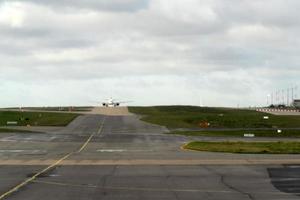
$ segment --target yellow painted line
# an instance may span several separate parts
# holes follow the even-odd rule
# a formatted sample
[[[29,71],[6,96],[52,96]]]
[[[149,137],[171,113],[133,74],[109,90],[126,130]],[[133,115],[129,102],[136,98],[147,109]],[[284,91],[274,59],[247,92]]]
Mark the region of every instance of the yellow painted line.
[[[93,133],[88,139],[81,147],[77,152],[78,153],[80,153],[84,148],[85,150],[85,148],[93,137],[94,137],[95,134]]]
[[[106,118],[105,116],[101,124],[99,129],[98,130],[97,134],[101,134],[102,130],[103,130],[104,124],[106,120]]]
[[[181,144],[180,149],[181,151],[192,152],[197,152],[195,151],[200,152],[200,151],[195,150],[186,148],[186,146],[190,143],[186,143],[182,145]]]
[[[68,158],[71,154],[73,154],[73,152],[66,155],[51,165],[39,172],[34,175],[23,182],[14,187],[0,196],[0,199],[4,199],[4,198],[20,189],[22,187],[26,185],[34,180],[40,175],[44,173],[50,169],[54,167],[60,163],[64,160]]]
[[[31,177],[27,179],[21,183],[4,193],[0,196],[0,200],[4,199],[5,198],[9,195],[17,191],[21,188],[33,181],[39,176],[44,173],[58,165],[63,161],[67,159],[69,157],[75,153],[74,151],[69,153],[68,154],[56,161],[54,163],[40,171],[35,174]],[[77,153],[82,151],[87,145],[95,134],[92,134],[88,139],[81,147],[78,151],[76,151]],[[100,134],[103,128],[105,120],[105,117],[102,121],[101,125],[97,133]]]
[[[88,139],[77,152],[78,153],[82,152],[84,150],[91,140],[95,135],[95,133],[93,133]],[[103,129],[103,127],[106,119],[105,117],[102,121],[102,122],[97,132],[97,134],[101,134],[101,133]]]
[[[187,149],[185,149],[185,147],[187,144],[186,143],[180,146],[180,150],[185,151],[187,151]]]

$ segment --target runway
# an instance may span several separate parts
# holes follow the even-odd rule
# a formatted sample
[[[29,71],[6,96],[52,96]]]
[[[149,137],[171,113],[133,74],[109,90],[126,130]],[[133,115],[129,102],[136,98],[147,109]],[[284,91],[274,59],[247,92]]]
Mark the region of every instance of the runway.
[[[136,116],[120,116],[84,115],[79,117],[68,126],[60,130],[50,133],[5,133],[0,135],[0,195],[6,194],[2,199],[106,199],[232,199],[300,199],[300,155],[273,155],[235,154],[183,151],[179,147],[192,139],[188,137],[162,134],[168,130],[166,128],[149,124],[139,121]],[[21,184],[29,180],[25,185]]]

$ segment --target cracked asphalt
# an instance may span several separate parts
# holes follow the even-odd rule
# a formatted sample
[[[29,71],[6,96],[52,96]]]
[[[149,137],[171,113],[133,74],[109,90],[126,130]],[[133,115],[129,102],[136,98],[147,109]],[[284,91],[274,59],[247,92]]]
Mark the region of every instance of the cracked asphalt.
[[[183,151],[179,147],[192,139],[187,137],[163,134],[167,129],[139,121],[136,116],[120,116],[82,115],[65,128],[51,133],[4,133],[0,135],[0,196],[71,152],[70,156],[17,190],[4,197],[3,199],[33,200],[38,199],[70,199],[74,200],[81,199],[152,199],[177,200],[192,199],[228,199],[232,200],[255,199],[300,199],[300,155],[275,155],[235,154]],[[101,123],[105,120],[101,129]],[[78,152],[79,147],[83,150]]]

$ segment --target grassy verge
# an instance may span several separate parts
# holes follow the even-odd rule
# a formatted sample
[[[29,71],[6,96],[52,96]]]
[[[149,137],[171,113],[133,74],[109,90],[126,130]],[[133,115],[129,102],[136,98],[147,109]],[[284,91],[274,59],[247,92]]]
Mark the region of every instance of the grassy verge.
[[[287,128],[300,127],[300,116],[278,116],[259,112],[252,110],[241,109],[221,108],[198,107],[192,106],[157,106],[153,107],[129,107],[129,111],[143,116],[141,119],[147,122],[165,126],[169,128],[188,128],[201,127],[201,124],[209,123],[209,128],[276,128],[278,127],[283,128]],[[269,119],[264,119],[264,116],[269,116]]]
[[[78,116],[77,114],[65,113],[53,113],[33,112],[17,112],[5,111],[1,111],[0,114],[0,126],[6,126],[8,121],[12,122],[17,122],[18,127],[19,126],[28,126],[26,125],[35,126],[66,126]]]
[[[88,111],[92,110],[93,107],[89,107],[87,106],[85,107],[24,107],[23,109],[33,110],[42,111],[70,111],[77,112],[75,111],[81,112]]]
[[[259,154],[257,153],[266,154],[299,154],[300,152],[300,143],[298,142],[199,142],[195,141],[187,144],[183,147],[186,149],[201,151],[219,152],[238,153],[254,153]]]
[[[169,134],[173,134],[189,136],[221,136],[225,137],[228,136],[239,137],[243,137],[245,133],[246,134],[254,134],[256,138],[257,137],[300,137],[300,130],[283,130],[282,133],[277,133],[277,131],[275,130],[258,130],[244,131],[238,130],[236,131],[176,131],[168,133]]]

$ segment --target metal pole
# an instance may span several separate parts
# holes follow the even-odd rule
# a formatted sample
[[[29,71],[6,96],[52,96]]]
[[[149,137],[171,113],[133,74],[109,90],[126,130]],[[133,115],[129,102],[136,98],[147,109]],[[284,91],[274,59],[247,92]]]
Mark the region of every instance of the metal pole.
[[[271,105],[273,105],[273,91],[271,94]]]
[[[282,90],[282,104],[284,104],[284,90]]]
[[[287,97],[286,102],[287,100],[287,106],[289,106],[289,88],[287,88]]]

